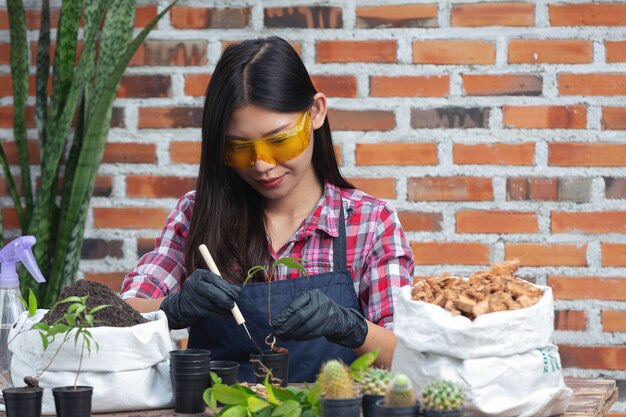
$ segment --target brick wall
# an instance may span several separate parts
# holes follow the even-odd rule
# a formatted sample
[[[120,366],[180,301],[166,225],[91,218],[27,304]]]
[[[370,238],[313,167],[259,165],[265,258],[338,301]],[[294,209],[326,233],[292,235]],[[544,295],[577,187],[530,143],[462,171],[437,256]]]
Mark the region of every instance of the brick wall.
[[[320,90],[329,94],[330,118],[344,174],[365,191],[395,203],[415,254],[417,276],[448,271],[465,274],[495,262],[517,257],[522,261],[521,275],[537,283],[552,285],[556,299],[555,340],[560,346],[567,376],[617,378],[626,393],[626,8],[625,2],[474,2],[431,1],[407,2],[344,0],[316,2],[269,1],[239,0],[222,9],[219,1],[186,0],[167,14],[134,58],[124,78],[115,105],[114,120],[88,222],[80,276],[105,282],[117,289],[121,278],[151,246],[168,212],[183,193],[194,186],[198,158],[202,95],[221,50],[230,42],[274,33],[287,38],[297,48]],[[6,0],[0,1],[0,138],[15,161],[15,150],[10,142],[12,118]],[[139,0],[137,27],[142,27],[166,2]],[[0,198],[7,228],[16,226],[4,180],[0,178]],[[36,41],[38,12],[29,8],[29,39]],[[36,139],[31,107],[30,135]],[[33,140],[31,156],[37,160],[37,144]],[[625,397],[614,409],[625,412]]]

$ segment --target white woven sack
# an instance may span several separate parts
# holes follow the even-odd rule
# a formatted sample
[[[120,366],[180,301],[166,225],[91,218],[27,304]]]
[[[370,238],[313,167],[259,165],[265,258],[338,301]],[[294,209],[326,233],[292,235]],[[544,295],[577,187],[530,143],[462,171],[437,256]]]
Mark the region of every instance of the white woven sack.
[[[169,351],[173,349],[165,314],[161,310],[142,315],[150,321],[146,323],[124,328],[110,327],[98,327],[90,329],[93,339],[100,345],[98,351],[92,346],[91,356],[85,352],[81,371],[78,380],[78,385],[93,386],[92,412],[113,412],[172,407],[173,397],[169,372]],[[14,386],[24,386],[23,379],[26,376],[35,376],[49,361],[61,342],[62,334],[44,351],[38,331],[30,330],[33,324],[39,322],[48,310],[39,310],[29,319],[26,312],[21,315],[9,336],[10,340],[17,334],[9,347],[12,353],[11,373]],[[54,402],[51,389],[55,387],[73,385],[79,361],[81,342],[75,346],[73,336],[61,349],[49,369],[44,372],[39,382],[41,387],[45,388],[42,409],[43,414],[55,414]]]
[[[552,290],[546,286],[537,286],[544,291],[538,303],[527,308],[486,314],[479,316],[473,320],[461,315],[456,316],[437,305],[411,299],[411,286],[401,287],[394,315],[394,333],[407,347],[420,352],[428,352],[463,359],[493,356],[506,356],[543,347],[549,343],[553,333],[554,312]]]

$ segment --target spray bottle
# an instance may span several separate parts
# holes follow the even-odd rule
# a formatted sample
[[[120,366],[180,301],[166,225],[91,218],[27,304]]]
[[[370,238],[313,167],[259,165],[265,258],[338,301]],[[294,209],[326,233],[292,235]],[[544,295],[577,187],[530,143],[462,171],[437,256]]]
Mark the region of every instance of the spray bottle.
[[[25,308],[20,298],[19,280],[15,263],[22,262],[38,283],[46,282],[35,260],[31,248],[36,242],[35,236],[25,236],[14,239],[0,250],[0,374],[0,386],[4,388],[11,387],[12,383],[10,376],[11,353],[8,348],[8,338],[11,327]]]

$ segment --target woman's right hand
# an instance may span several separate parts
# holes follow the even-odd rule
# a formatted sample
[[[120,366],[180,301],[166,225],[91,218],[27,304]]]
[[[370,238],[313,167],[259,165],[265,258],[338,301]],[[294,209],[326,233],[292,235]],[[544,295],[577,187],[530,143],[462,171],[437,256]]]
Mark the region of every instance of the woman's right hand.
[[[206,270],[197,269],[186,279],[180,292],[171,294],[165,297],[160,307],[166,314],[170,329],[179,329],[187,327],[195,320],[203,318],[214,318],[227,319],[231,314],[231,310],[240,295],[241,287],[229,283],[221,277]]]

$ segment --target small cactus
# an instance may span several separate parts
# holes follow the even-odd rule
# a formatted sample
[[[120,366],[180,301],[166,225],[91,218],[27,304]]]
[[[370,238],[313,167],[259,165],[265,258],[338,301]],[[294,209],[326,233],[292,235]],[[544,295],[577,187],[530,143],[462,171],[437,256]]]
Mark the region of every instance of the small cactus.
[[[464,402],[464,395],[461,389],[455,384],[449,381],[434,381],[426,386],[422,394],[422,405],[427,409],[442,411],[459,409],[463,408]]]
[[[392,377],[392,373],[388,370],[377,368],[368,368],[361,376],[360,383],[363,394],[376,395],[384,395]]]
[[[330,360],[324,364],[318,377],[318,383],[320,387],[323,398],[351,398],[356,396],[357,392],[350,371],[341,361],[335,360]]]
[[[392,407],[408,407],[415,406],[416,402],[416,396],[411,382],[407,376],[403,374],[396,374],[391,380],[388,386],[385,396],[385,406]]]

